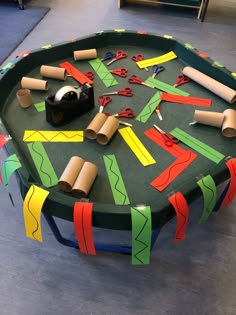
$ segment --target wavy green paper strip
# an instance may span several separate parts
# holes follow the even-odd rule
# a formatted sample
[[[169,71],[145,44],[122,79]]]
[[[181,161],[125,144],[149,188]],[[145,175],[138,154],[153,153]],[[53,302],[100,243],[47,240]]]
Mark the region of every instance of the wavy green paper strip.
[[[160,90],[170,94],[180,95],[185,96],[189,96],[190,94],[177,88],[166,83],[151,77],[150,77],[146,79],[145,83],[149,84]]]
[[[151,99],[135,119],[141,122],[146,123],[147,121],[150,117],[159,103],[161,102],[161,93],[159,92],[157,92]]]
[[[197,182],[197,184],[200,188],[202,190],[204,203],[204,207],[201,215],[199,221],[199,223],[204,223],[208,218],[212,212],[216,203],[216,187],[215,183],[213,179],[210,175],[208,175]]]
[[[130,203],[123,180],[122,176],[120,172],[119,168],[115,155],[105,155],[107,156],[103,156],[104,161],[109,180],[114,199],[116,205],[126,205],[130,204]]]
[[[12,154],[14,155],[9,156],[4,162],[1,169],[2,181],[7,191],[8,191],[8,187],[9,181],[11,176],[15,171],[16,170],[22,167],[22,166],[16,154]]]
[[[118,84],[117,80],[114,77],[109,70],[103,63],[99,58],[97,58],[89,61],[88,61],[91,66],[103,82],[107,88],[108,87],[113,86]]]
[[[138,206],[131,208],[132,228],[132,264],[135,265],[150,264],[151,239],[152,229],[151,214],[151,210],[149,206]]]

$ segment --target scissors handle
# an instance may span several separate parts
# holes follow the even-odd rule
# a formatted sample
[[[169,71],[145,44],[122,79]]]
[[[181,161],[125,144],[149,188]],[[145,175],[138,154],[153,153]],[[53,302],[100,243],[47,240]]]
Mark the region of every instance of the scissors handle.
[[[134,84],[142,84],[143,83],[142,79],[141,79],[137,76],[136,75],[132,75],[128,80],[129,83]]]
[[[125,58],[129,55],[127,53],[121,50],[118,50],[116,53],[115,57],[109,62],[107,63],[107,67],[108,66],[114,62],[121,59]]]
[[[110,52],[110,51],[106,53],[105,53],[103,57],[102,59],[101,57],[101,61],[110,60],[114,58],[115,57],[115,53],[114,52]]]
[[[110,71],[111,73],[117,75],[121,77],[127,77],[128,70],[125,68],[121,68],[119,69],[115,69]]]
[[[173,144],[175,144],[179,143],[179,139],[178,139],[171,135],[167,133],[163,133],[165,134],[162,134],[163,139],[164,137],[165,145],[171,147],[169,146],[173,146]]]
[[[190,79],[184,75],[182,74],[178,76],[175,83],[174,87],[178,87],[179,86],[190,82]]]
[[[112,100],[113,99],[109,96],[100,95],[99,97],[98,95],[98,100],[100,105],[99,109],[99,113],[103,112],[104,107],[106,107]]]
[[[153,73],[152,78],[154,78],[161,72],[165,70],[166,69],[162,66],[156,65],[155,64],[152,68]]]
[[[90,71],[82,73],[89,78],[91,80],[95,79],[94,78],[94,73]]]
[[[118,90],[117,93],[119,95],[128,96],[129,97],[133,96],[133,93],[131,88],[123,88],[125,89]]]
[[[129,108],[126,108],[120,112],[119,111],[116,115],[115,113],[115,117],[119,117],[134,118],[135,116],[135,115],[132,109],[133,108],[127,107]]]
[[[142,61],[144,58],[142,54],[138,54],[136,55],[135,55],[131,57],[133,61],[138,62],[138,61]]]

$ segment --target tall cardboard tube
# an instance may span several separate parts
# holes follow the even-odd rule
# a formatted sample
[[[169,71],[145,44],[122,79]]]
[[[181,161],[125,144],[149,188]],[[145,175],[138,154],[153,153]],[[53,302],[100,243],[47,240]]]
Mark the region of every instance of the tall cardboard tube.
[[[82,60],[93,59],[97,58],[97,50],[95,49],[89,49],[85,50],[78,50],[73,52],[74,56],[74,60]]]
[[[27,108],[33,104],[33,102],[31,92],[29,89],[19,89],[16,94],[17,98],[19,103],[22,108]]]
[[[71,192],[73,186],[85,162],[83,159],[77,156],[76,156],[71,157],[71,158],[59,180],[58,185],[61,190],[67,192]]]
[[[65,81],[67,77],[67,73],[66,69],[58,67],[42,65],[40,68],[40,75],[43,77],[51,78]]]
[[[193,121],[198,123],[207,125],[219,128],[221,128],[223,124],[224,118],[224,113],[205,111],[195,110],[194,114]]]
[[[231,137],[236,137],[236,111],[232,109],[228,109],[224,111],[224,122],[222,128],[222,134],[226,137],[233,138]]]
[[[193,68],[191,67],[185,67],[182,72],[183,74],[199,84],[212,92],[231,104],[235,102],[236,100],[236,91],[223,84],[216,80]]]
[[[36,79],[28,77],[22,77],[21,82],[21,87],[24,88],[32,90],[48,90],[48,82],[44,80]]]
[[[112,116],[109,116],[99,131],[96,138],[97,142],[103,145],[106,145],[110,140],[114,134],[118,129],[120,123],[119,120]]]
[[[85,198],[88,194],[91,188],[98,173],[98,169],[96,165],[90,162],[88,162],[86,161],[83,166],[78,177],[77,178],[72,189],[72,194],[77,197],[80,198]]]
[[[86,129],[84,133],[85,137],[86,137],[90,139],[96,139],[98,133],[101,128],[107,119],[109,117],[103,113],[98,113],[93,119],[89,125]]]

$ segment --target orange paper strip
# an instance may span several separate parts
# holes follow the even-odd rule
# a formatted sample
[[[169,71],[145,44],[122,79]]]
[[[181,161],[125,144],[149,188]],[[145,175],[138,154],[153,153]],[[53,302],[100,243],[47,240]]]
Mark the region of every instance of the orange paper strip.
[[[96,252],[93,239],[92,228],[92,211],[93,205],[92,203],[80,202],[75,202],[74,207],[74,225],[76,237],[79,245],[80,251],[85,254],[96,255]]]
[[[76,80],[80,83],[83,84],[87,83],[93,86],[93,81],[91,80],[76,68],[73,65],[68,62],[65,62],[58,65],[61,65],[59,66],[67,70],[68,75],[69,74]]]
[[[161,100],[164,101],[172,102],[177,103],[188,105],[199,106],[206,107],[210,107],[211,105],[211,99],[200,98],[194,97],[177,95],[166,93],[162,92],[164,93],[161,93]]]
[[[188,221],[189,213],[188,205],[185,198],[184,197],[180,192],[178,192],[176,193],[170,197],[168,199],[174,208],[175,212],[176,212],[177,222],[176,231],[174,241],[174,243],[178,242],[180,240],[184,239],[186,236],[186,229]]]
[[[221,209],[222,208],[230,204],[233,200],[236,195],[236,158],[234,158],[226,162],[226,164],[229,170],[230,174],[230,182],[228,190],[224,199],[221,205]]]

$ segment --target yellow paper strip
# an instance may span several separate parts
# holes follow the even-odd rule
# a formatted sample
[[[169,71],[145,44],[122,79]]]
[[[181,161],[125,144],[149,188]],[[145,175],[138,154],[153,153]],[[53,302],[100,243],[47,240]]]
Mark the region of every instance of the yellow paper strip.
[[[35,185],[31,185],[31,186],[25,197],[23,205],[23,209],[25,228],[27,238],[28,237],[39,242],[42,242],[41,220],[41,212],[43,204],[49,193],[49,192]]]
[[[130,148],[139,160],[143,165],[143,166],[147,166],[153,164],[157,163],[156,162],[144,146],[130,127],[126,127],[118,130],[121,135]]]
[[[150,67],[154,65],[158,64],[158,65],[169,61],[178,57],[177,56],[173,51],[170,52],[165,54],[161,56],[148,59],[147,59],[140,61],[136,62],[136,63],[140,69],[147,68],[145,67]]]
[[[23,139],[24,142],[37,142],[35,141],[42,142],[83,142],[84,140],[84,132],[82,131],[52,131],[32,130],[25,130],[25,131]]]

